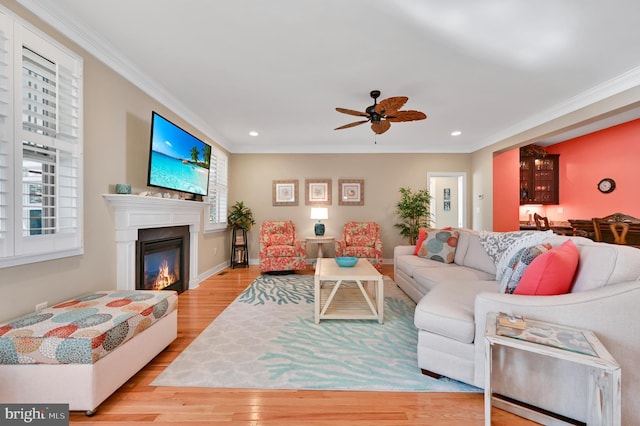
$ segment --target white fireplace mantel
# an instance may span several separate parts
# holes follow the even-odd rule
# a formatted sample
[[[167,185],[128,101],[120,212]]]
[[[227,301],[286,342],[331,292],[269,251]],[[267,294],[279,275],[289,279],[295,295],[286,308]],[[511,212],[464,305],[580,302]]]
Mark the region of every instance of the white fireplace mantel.
[[[136,244],[139,229],[178,226],[188,225],[190,234],[189,277],[189,288],[197,288],[198,266],[198,247],[199,235],[202,212],[207,204],[202,202],[134,195],[112,194],[103,194],[103,198],[108,202],[115,212],[115,237],[117,248],[117,290],[134,290],[136,281],[135,273],[136,251]]]

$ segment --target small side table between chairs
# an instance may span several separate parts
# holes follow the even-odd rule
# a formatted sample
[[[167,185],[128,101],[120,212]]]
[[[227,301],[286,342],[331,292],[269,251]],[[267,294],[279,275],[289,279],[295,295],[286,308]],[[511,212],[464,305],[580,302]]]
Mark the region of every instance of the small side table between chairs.
[[[316,244],[318,245],[318,249],[317,258],[322,258],[323,256],[323,245],[326,244],[333,243],[335,239],[335,237],[331,236],[308,236],[310,237],[306,237],[306,240],[307,244],[312,243]]]

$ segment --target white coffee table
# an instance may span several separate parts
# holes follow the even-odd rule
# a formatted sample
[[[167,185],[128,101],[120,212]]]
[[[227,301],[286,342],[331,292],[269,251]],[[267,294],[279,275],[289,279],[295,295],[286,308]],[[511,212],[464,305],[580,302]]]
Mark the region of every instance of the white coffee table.
[[[315,322],[319,323],[321,319],[373,319],[382,324],[384,311],[383,276],[365,259],[359,259],[357,264],[353,267],[339,267],[333,258],[320,258],[317,262],[314,279],[314,296]]]

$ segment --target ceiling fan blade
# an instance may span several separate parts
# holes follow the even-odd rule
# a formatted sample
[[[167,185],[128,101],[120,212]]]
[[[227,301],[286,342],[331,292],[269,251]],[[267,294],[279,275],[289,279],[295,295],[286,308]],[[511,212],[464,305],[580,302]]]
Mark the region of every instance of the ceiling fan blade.
[[[396,111],[393,115],[385,117],[387,120],[393,122],[401,122],[421,120],[428,118],[423,112],[412,110],[405,110],[403,111]]]
[[[375,110],[378,114],[385,115],[392,114],[399,110],[408,100],[408,97],[401,96],[399,97],[393,97],[385,99],[381,101],[376,105]]]
[[[336,111],[346,114],[355,116],[370,117],[364,112],[362,112],[354,110],[336,107]]]
[[[388,130],[389,130],[390,126],[390,122],[386,120],[382,120],[380,121],[372,122],[371,127],[372,130],[377,134],[382,134]]]
[[[334,129],[335,130],[345,129],[348,128],[356,126],[362,124],[366,123],[370,120],[362,120],[364,121],[360,121],[347,124]]]

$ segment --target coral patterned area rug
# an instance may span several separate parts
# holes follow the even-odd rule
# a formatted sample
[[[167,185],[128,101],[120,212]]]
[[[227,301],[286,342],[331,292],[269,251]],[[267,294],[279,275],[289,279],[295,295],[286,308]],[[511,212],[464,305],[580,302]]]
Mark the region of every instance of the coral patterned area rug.
[[[422,375],[416,360],[417,331],[413,323],[415,304],[386,276],[384,325],[372,320],[322,320],[319,325],[314,323],[313,276],[292,274],[277,276],[261,275],[174,360],[152,383],[153,386],[173,386],[230,388],[343,390],[441,392],[481,392],[478,388],[446,378],[438,380]]]

